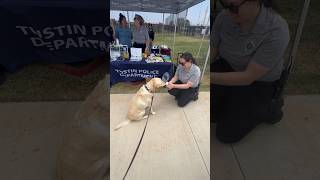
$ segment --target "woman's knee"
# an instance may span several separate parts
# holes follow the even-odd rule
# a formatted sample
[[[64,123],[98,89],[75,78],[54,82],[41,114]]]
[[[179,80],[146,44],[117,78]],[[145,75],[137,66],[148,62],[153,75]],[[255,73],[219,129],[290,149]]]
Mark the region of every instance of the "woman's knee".
[[[168,90],[168,93],[171,95],[173,95],[173,90],[171,89],[172,90]]]
[[[178,101],[177,105],[180,107],[185,107],[187,103],[181,102]]]
[[[222,132],[217,130],[216,135],[217,138],[220,142],[228,144],[233,143],[235,143],[241,140],[244,136],[242,135],[236,134],[232,132]]]
[[[168,92],[170,95],[177,96],[179,93],[177,89],[170,89],[172,90],[168,90]]]
[[[235,118],[233,122],[227,123],[225,123],[226,119],[220,119],[217,123],[216,129],[216,133],[217,139],[223,143],[234,143],[239,141],[242,139],[253,130],[256,126],[255,124],[245,122],[246,121],[241,121],[241,118]],[[235,121],[242,122],[241,124],[235,122]]]
[[[184,107],[192,100],[186,99],[186,97],[181,97],[183,98],[179,98],[177,103],[179,107]]]
[[[177,100],[177,104],[180,108],[181,107],[187,106],[186,105],[188,102],[185,96],[181,95]]]

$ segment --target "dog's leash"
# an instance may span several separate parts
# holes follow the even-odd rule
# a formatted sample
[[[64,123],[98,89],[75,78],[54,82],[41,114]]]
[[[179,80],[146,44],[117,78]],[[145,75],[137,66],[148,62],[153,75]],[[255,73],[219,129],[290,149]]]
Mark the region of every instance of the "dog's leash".
[[[153,94],[151,103],[150,108],[148,114],[148,115],[145,125],[142,135],[140,139],[137,147],[133,156],[133,158],[132,158],[128,168],[123,178],[123,180],[125,180],[126,177],[129,171],[134,160],[139,149],[141,143],[144,136],[145,132],[148,122],[150,116],[151,110],[153,103],[154,96]]]

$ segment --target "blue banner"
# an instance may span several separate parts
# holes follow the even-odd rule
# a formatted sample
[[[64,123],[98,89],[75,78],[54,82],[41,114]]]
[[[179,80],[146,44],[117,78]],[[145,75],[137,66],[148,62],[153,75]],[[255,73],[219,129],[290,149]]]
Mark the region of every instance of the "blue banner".
[[[36,62],[41,63],[53,63],[57,64],[64,63],[69,63],[83,61],[101,56],[105,54],[108,45],[107,40],[110,35],[109,28],[107,27],[109,18],[108,17],[107,3],[102,1],[78,0],[45,0],[41,1],[33,0],[10,0],[10,1],[0,1],[0,19],[2,25],[0,29],[1,43],[0,54],[1,52],[0,65],[9,71],[14,71],[19,67],[27,64]]]
[[[169,73],[171,79],[173,75],[174,71],[173,64],[168,62],[154,63],[147,63],[144,61],[137,62],[125,61],[113,61],[111,62],[110,63],[110,81],[111,85],[115,84],[119,82],[125,82],[138,81],[147,78],[152,78],[157,77],[162,78],[163,74],[167,72]]]

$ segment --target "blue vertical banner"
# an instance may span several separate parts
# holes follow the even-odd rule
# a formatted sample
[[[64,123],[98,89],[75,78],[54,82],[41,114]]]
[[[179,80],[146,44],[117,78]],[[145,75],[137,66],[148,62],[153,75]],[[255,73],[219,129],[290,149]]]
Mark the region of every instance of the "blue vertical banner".
[[[107,1],[85,0],[4,0],[0,1],[0,18],[1,26],[0,31],[1,41],[0,52],[1,56],[0,61],[0,66],[4,67],[7,71],[14,71],[19,67],[31,63],[50,63],[54,64],[78,62],[104,55],[108,46],[107,40],[110,36],[108,19],[109,13],[107,7]]]

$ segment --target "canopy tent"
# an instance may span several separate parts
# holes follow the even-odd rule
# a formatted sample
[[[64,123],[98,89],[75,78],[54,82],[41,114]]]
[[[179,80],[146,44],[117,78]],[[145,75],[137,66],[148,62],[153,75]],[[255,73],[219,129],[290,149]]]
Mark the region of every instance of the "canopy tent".
[[[177,14],[191,7],[204,1],[205,0],[163,0],[159,1],[149,0],[111,0],[110,8],[111,10],[126,11],[136,11],[149,12],[162,13]]]
[[[6,0],[0,2],[0,19],[4,26],[0,29],[0,33],[2,44],[0,51],[1,57],[0,62],[0,66],[11,72],[24,65],[32,63],[52,63],[56,64],[65,63],[70,63],[84,61],[104,55],[107,44],[106,40],[107,36],[105,29],[107,25],[105,18],[109,15],[106,10],[107,6],[106,2],[86,0],[25,0]]]
[[[60,7],[73,7],[76,9],[103,9],[107,8],[107,4],[105,2],[101,1],[78,0],[44,0],[46,1],[40,0],[4,0],[0,2],[0,3],[1,6],[5,6],[10,7],[14,6],[33,7],[51,7],[55,8]]]
[[[177,14],[187,9],[204,1],[205,0],[164,0],[160,1],[146,0],[111,0],[110,5],[110,10],[121,11],[140,11],[145,12],[164,13],[175,14],[175,26],[174,31],[173,46],[173,50],[174,52],[175,41],[176,41],[177,19]],[[204,74],[207,65],[207,61],[209,60],[210,47],[209,45],[208,51],[203,69],[201,77],[201,81]],[[201,46],[200,48],[199,46],[199,52],[200,50]],[[203,41],[204,37],[202,40]]]

